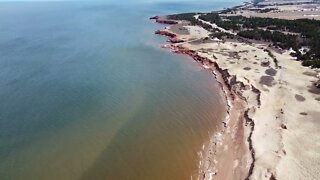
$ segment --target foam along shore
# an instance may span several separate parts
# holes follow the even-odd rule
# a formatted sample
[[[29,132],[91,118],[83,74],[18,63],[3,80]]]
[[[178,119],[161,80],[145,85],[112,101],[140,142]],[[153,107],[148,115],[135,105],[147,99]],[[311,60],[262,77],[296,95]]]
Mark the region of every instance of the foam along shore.
[[[172,52],[186,54],[192,57],[214,73],[224,92],[228,103],[228,116],[222,123],[220,132],[213,135],[210,142],[206,145],[199,172],[199,179],[317,179],[320,175],[320,90],[314,84],[319,81],[320,70],[301,66],[301,62],[296,61],[291,55],[289,51],[280,51],[269,47],[263,43],[249,43],[236,40],[226,40],[212,39],[208,37],[209,32],[198,26],[193,26],[184,21],[177,21],[155,33],[168,36],[170,43],[162,47],[169,48]],[[154,17],[153,19],[165,19],[165,17]]]

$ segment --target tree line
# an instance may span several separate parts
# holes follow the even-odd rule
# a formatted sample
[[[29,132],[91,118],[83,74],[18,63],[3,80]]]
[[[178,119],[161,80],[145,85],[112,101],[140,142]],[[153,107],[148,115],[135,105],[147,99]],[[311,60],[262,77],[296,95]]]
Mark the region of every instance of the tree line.
[[[292,48],[296,53],[291,54],[296,57],[297,59],[302,61],[304,66],[310,66],[320,68],[320,20],[304,19],[290,20],[270,18],[250,17],[250,18],[242,16],[220,16],[220,13],[213,12],[212,13],[200,14],[199,18],[203,20],[217,25],[227,30],[232,30],[237,33],[238,36],[249,39],[261,40],[271,42],[276,46],[284,49],[288,49]],[[194,17],[197,13],[185,13],[170,16],[168,17],[177,20],[186,20],[191,22],[191,24],[201,26],[210,31],[213,31],[212,27],[197,20]],[[298,51],[303,47],[308,47],[310,51],[304,52]]]

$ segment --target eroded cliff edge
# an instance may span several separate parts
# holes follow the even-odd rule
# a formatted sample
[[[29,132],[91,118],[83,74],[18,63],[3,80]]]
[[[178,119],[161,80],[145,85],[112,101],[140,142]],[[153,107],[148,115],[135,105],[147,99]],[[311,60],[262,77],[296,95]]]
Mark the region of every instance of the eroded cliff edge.
[[[164,29],[155,33],[169,37],[169,44],[162,46],[174,52],[188,55],[198,62],[202,64],[204,68],[211,70],[221,85],[228,103],[228,115],[221,127],[221,131],[213,136],[205,149],[205,153],[201,163],[199,179],[316,179],[319,175],[319,169],[320,155],[318,151],[320,137],[318,133],[320,129],[318,120],[320,116],[320,90],[315,86],[319,80],[319,70],[304,67],[291,56],[289,51],[280,51],[260,42],[249,42],[242,39],[232,38],[220,39],[216,37],[212,37],[210,33],[200,25],[191,24],[190,22],[181,20],[179,21],[169,20],[164,17],[153,17],[157,22],[171,24]],[[203,21],[202,24],[210,24]]]

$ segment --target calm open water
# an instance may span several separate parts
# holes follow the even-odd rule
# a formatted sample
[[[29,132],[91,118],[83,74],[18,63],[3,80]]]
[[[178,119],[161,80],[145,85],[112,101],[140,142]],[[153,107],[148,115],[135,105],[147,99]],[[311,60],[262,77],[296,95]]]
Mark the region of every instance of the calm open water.
[[[165,38],[153,35],[153,31],[162,27],[149,21],[149,16],[196,10],[217,9],[234,5],[238,2],[217,1],[211,4],[198,2],[194,3],[120,3],[84,2],[0,2],[0,180],[162,180],[179,180],[197,176],[199,158],[198,153],[225,116],[224,101],[217,83],[210,72],[203,69],[188,57],[174,55],[158,47],[165,42]]]

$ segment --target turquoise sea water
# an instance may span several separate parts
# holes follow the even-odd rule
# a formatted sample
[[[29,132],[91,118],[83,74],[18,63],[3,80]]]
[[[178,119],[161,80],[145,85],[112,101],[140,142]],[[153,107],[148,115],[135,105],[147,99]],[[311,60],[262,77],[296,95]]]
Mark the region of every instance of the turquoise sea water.
[[[165,38],[153,35],[154,31],[163,26],[149,22],[149,16],[196,10],[200,11],[228,7],[237,3],[221,1],[210,4],[201,2],[193,3],[124,3],[114,4],[99,2],[0,2],[0,180],[7,180],[112,180],[187,179],[197,176],[198,154],[202,146],[210,137],[225,115],[224,102],[219,88],[211,73],[203,69],[188,57],[174,55],[158,47],[165,42]]]

